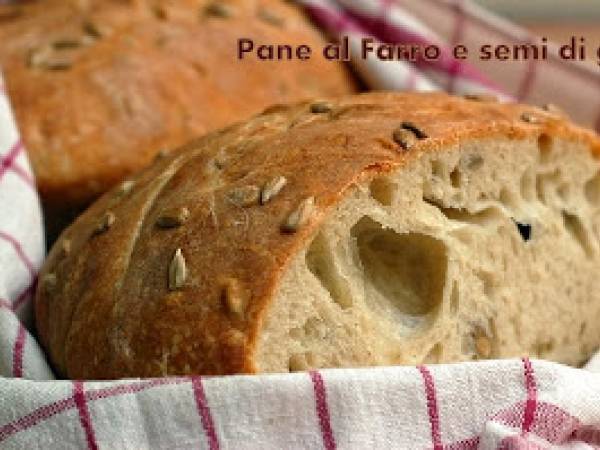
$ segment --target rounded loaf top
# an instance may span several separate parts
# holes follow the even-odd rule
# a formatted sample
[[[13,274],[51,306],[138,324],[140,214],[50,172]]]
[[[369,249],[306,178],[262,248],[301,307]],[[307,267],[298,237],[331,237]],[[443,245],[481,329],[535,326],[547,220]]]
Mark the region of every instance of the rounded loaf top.
[[[158,151],[178,146],[197,136],[248,117],[273,103],[296,101],[317,96],[348,94],[355,90],[353,79],[342,65],[317,58],[306,61],[269,62],[248,58],[240,61],[236,55],[237,39],[241,36],[260,42],[304,43],[319,49],[324,39],[297,7],[278,0],[180,0],[167,2],[146,0],[70,1],[40,0],[0,6],[0,58],[7,88],[25,145],[28,150],[41,196],[49,213],[82,207],[129,174],[149,164]]]
[[[105,194],[71,225],[55,244],[41,272],[36,301],[37,326],[41,340],[59,374],[72,378],[106,378],[184,374],[250,373],[263,370],[256,354],[267,312],[294,257],[305,248],[334,209],[359,184],[401,168],[420,157],[460,143],[499,137],[517,141],[546,135],[583,143],[600,152],[600,140],[591,132],[580,129],[555,112],[529,106],[499,103],[486,98],[459,98],[441,94],[373,93],[326,99],[286,106],[274,106],[249,120],[200,138],[158,160],[150,167]]]

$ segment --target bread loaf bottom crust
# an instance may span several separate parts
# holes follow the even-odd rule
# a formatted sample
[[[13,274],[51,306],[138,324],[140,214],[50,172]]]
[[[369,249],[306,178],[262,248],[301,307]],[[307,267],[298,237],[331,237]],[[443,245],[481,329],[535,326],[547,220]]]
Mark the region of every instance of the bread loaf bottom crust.
[[[311,243],[296,256],[283,277],[263,328],[256,358],[260,371],[276,372],[325,367],[436,363],[528,355],[574,365],[585,362],[600,343],[594,324],[600,319],[599,237],[600,225],[600,165],[585,146],[542,135],[539,139],[512,140],[504,138],[476,140],[423,155],[402,169],[357,183],[317,232]]]

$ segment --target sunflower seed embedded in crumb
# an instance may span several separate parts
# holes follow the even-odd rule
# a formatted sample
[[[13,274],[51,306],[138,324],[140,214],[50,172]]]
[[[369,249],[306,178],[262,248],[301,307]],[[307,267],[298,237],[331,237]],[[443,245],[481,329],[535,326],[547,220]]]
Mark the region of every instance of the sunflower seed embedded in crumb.
[[[528,111],[526,111],[522,113],[520,117],[522,121],[532,124],[538,124],[541,122],[540,118],[533,113]]]
[[[233,15],[233,11],[230,6],[225,4],[218,1],[214,1],[207,5],[204,9],[204,15],[207,16],[221,18],[228,18]]]
[[[475,338],[475,348],[476,352],[479,357],[486,358],[490,357],[492,349],[490,341],[488,337],[482,335]]]
[[[267,182],[262,189],[260,201],[263,205],[270,201],[274,197],[280,192],[287,183],[286,177],[282,176],[276,176]]]
[[[331,111],[332,110],[332,106],[330,103],[322,101],[318,101],[320,102],[315,102],[310,105],[310,111],[313,113],[318,114],[327,113]]]
[[[238,206],[245,207],[257,204],[260,196],[260,190],[257,186],[253,185],[250,185],[236,188],[229,193],[228,197],[231,202]]]
[[[414,133],[415,136],[419,139],[424,139],[428,138],[428,135],[422,130],[413,123],[408,121],[405,121],[401,123],[401,127]]]
[[[260,8],[257,14],[258,18],[259,18],[265,22],[278,27],[284,27],[285,23],[284,19],[280,16],[265,8]]]
[[[93,234],[96,235],[106,232],[114,223],[116,218],[113,212],[107,211],[102,217],[96,226]]]
[[[310,220],[314,212],[315,206],[315,199],[313,196],[305,198],[288,216],[281,226],[282,230],[285,232],[292,233],[296,232]]]
[[[178,208],[171,208],[164,211],[162,213],[158,218],[156,223],[158,227],[165,228],[172,228],[180,226],[186,222],[189,217],[190,213],[187,207],[180,207]]]
[[[172,291],[177,290],[182,288],[186,280],[187,275],[187,271],[186,262],[180,247],[175,252],[173,257],[169,265],[168,272],[168,288]]]
[[[48,273],[44,275],[42,282],[44,291],[47,293],[50,293],[56,288],[57,284],[57,278],[55,274],[51,273]]]
[[[225,306],[230,313],[238,317],[243,317],[246,309],[247,300],[242,291],[239,281],[234,278],[228,278],[223,281],[222,300]]]
[[[465,99],[473,101],[488,102],[498,102],[499,100],[497,96],[493,94],[487,93],[471,93],[469,94],[465,94],[464,97]]]
[[[398,127],[393,133],[393,140],[398,144],[405,150],[408,150],[414,146],[417,142],[417,138],[414,133],[402,127]]]

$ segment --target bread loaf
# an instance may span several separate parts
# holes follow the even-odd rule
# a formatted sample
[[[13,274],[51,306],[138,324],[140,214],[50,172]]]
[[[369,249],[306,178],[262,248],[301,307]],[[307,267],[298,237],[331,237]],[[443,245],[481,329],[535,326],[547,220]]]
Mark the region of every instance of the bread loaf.
[[[218,374],[295,371],[313,368],[450,362],[528,355],[574,365],[582,363],[600,344],[596,324],[600,322],[600,160],[600,139],[555,112],[529,106],[497,103],[484,98],[460,99],[441,94],[373,93],[269,109],[252,119],[194,141],[102,197],[69,228],[53,248],[41,274],[36,303],[38,332],[59,374],[73,378],[105,378],[186,374]]]
[[[21,134],[30,156],[45,207],[50,214],[80,208],[123,178],[150,163],[159,151],[181,145],[192,138],[254,114],[273,103],[295,101],[316,96],[335,95],[352,92],[355,86],[342,65],[316,57],[308,61],[259,61],[255,58],[238,59],[236,53],[237,39],[244,36],[257,42],[303,44],[320,49],[324,40],[297,8],[280,0],[174,0],[170,1],[134,0],[38,0],[0,6],[0,62]]]

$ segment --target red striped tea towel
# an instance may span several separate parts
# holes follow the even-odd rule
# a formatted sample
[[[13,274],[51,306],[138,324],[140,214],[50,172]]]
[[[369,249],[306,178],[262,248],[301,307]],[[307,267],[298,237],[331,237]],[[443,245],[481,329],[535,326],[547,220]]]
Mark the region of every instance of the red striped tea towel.
[[[579,123],[600,130],[600,67],[586,62],[565,62],[559,58],[555,46],[549,45],[548,60],[486,61],[479,59],[480,46],[485,45],[536,43],[539,38],[465,0],[298,0],[320,26],[335,36],[349,36],[352,50],[352,64],[372,89],[423,90],[443,90],[460,94],[487,91],[496,93],[505,98],[538,105],[553,103],[561,107]],[[399,44],[437,45],[441,50],[440,59],[433,61],[399,62],[379,61],[371,53],[365,61],[360,57],[359,40],[365,37],[373,37],[376,41]],[[469,59],[456,61],[452,56],[452,48],[460,43],[469,49]],[[588,51],[589,58],[596,59],[593,51]],[[590,43],[594,50],[600,43]]]
[[[434,366],[315,371],[310,373],[260,376],[198,378],[173,378],[103,382],[56,381],[34,337],[25,328],[31,325],[31,295],[45,251],[39,203],[28,162],[16,130],[5,93],[0,82],[0,449],[11,449],[144,449],[200,448],[219,449],[371,449],[482,449],[600,448],[600,376],[589,370],[575,369],[540,361],[510,360]],[[586,67],[560,61],[513,63],[485,63],[475,60],[458,63],[448,56],[454,42],[476,47],[484,42],[515,42],[532,37],[463,1],[409,0],[301,0],[319,24],[332,32],[349,34],[354,46],[363,35],[394,43],[438,43],[444,50],[441,60],[430,63],[384,63],[371,59],[353,61],[366,82],[375,88],[434,90],[445,89],[453,92],[494,91],[506,97],[538,103],[551,101],[562,106],[583,123],[600,125],[600,74]],[[590,362],[588,369],[600,368],[600,355]]]

